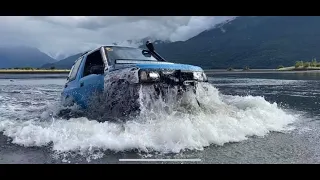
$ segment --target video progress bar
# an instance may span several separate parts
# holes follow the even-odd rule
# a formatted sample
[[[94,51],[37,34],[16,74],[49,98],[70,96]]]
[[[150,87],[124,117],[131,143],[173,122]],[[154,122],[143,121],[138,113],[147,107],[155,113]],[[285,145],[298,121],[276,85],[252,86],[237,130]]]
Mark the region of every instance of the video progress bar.
[[[119,159],[119,161],[124,161],[122,162],[126,161],[129,162],[127,161],[136,162],[198,162],[202,160],[200,159]]]

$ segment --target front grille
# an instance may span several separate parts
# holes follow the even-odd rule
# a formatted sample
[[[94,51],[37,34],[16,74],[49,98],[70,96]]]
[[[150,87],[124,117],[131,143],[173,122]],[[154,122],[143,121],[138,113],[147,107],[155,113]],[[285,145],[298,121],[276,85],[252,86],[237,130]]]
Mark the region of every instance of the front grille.
[[[181,72],[181,79],[184,81],[189,80],[193,80],[193,73],[191,72]]]

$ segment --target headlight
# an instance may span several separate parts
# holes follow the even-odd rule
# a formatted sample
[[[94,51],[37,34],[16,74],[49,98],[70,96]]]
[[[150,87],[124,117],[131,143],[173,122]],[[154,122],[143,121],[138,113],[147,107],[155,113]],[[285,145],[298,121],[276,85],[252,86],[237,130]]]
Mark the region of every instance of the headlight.
[[[206,83],[207,79],[206,74],[203,72],[193,72],[193,79],[196,80],[201,81],[205,81]]]
[[[149,74],[149,78],[152,79],[157,79],[161,76],[157,73],[155,72],[150,72]]]
[[[202,81],[203,79],[202,72],[193,72],[193,76],[194,80],[197,80]]]
[[[150,82],[157,81],[161,78],[160,77],[159,73],[155,72],[152,72],[140,71],[140,81],[145,82]]]

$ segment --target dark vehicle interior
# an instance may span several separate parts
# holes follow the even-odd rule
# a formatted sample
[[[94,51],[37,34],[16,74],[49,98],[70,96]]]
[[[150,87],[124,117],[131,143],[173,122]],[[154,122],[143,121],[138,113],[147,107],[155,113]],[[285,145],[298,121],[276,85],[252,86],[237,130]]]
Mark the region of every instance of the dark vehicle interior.
[[[100,50],[96,50],[96,51],[92,53],[87,56],[85,65],[83,75],[83,77],[87,76],[91,74],[103,74],[104,72],[104,64],[103,60],[101,56]]]
[[[118,60],[137,61],[157,61],[157,59],[151,55],[151,54],[149,51],[131,47],[106,47],[106,55],[112,65],[117,64]]]
[[[112,48],[114,49],[108,48],[105,49],[110,52],[106,53],[106,55],[111,59],[114,61],[117,59],[131,60],[129,59],[139,60],[158,61],[156,60],[162,61],[166,61],[161,56],[154,51],[154,48],[152,43],[147,42],[147,44],[148,50],[140,50],[135,48],[117,47]],[[88,55],[87,56],[84,69],[83,76],[83,77],[87,76],[91,74],[103,74],[104,72],[105,65],[102,58],[100,51],[100,49],[99,49]],[[116,62],[112,62],[113,65]]]

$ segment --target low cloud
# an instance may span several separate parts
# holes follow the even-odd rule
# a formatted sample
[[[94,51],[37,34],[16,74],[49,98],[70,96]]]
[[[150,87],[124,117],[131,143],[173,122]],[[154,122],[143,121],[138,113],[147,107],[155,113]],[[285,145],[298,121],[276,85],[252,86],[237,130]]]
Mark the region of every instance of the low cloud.
[[[215,25],[224,21],[234,18],[225,16],[201,17],[189,17],[185,16],[179,17],[172,17],[166,16],[162,17],[152,16],[125,16],[115,17],[111,16],[103,17],[69,16],[65,17],[61,16],[38,17],[16,17],[12,16],[8,17],[2,16],[0,19],[0,45],[25,45],[35,47],[55,58],[61,58],[106,44],[110,44],[114,42],[122,42],[128,40],[135,40],[150,37],[161,40],[180,41],[186,40],[206,30],[211,28]]]

